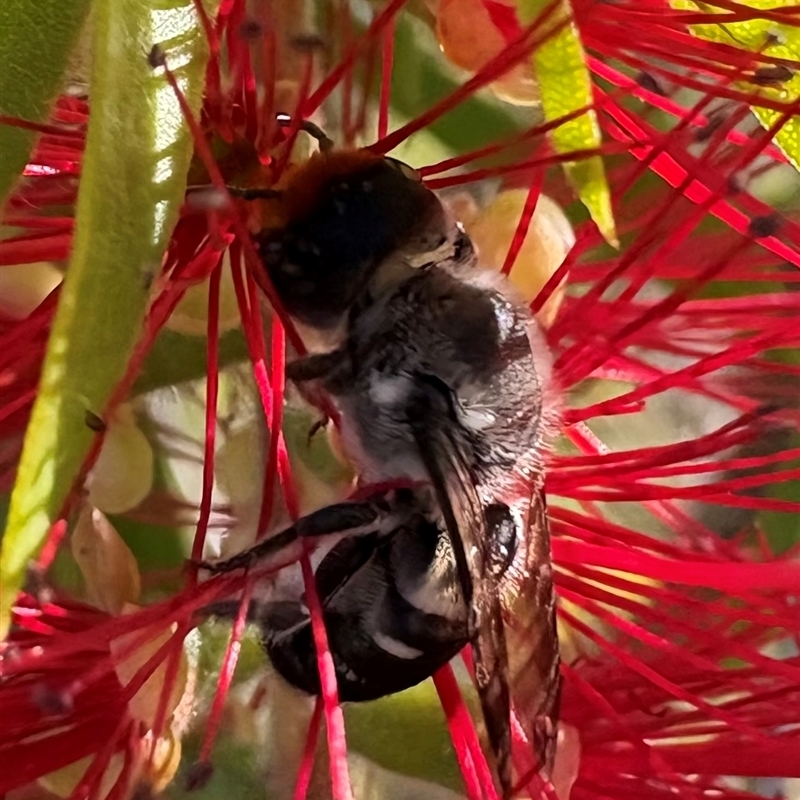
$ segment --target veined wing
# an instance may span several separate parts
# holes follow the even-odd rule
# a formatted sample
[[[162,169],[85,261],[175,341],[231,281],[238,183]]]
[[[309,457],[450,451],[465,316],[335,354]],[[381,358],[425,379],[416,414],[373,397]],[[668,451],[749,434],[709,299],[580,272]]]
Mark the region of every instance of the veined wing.
[[[501,561],[504,555],[492,548],[496,525],[502,521],[490,521],[476,489],[465,441],[453,405],[454,399],[448,386],[433,376],[420,376],[415,397],[409,407],[409,420],[420,455],[430,478],[451,543],[466,603],[474,615],[470,625],[475,633],[474,650],[476,682],[488,736],[497,761],[497,769],[502,791],[507,797],[511,788],[510,702],[508,684],[508,662],[500,594]]]
[[[506,605],[510,613],[506,631],[509,648],[510,684],[514,708],[521,710],[518,717],[528,741],[533,745],[539,766],[548,771],[552,770],[555,754],[561,683],[555,600],[549,529],[544,491],[537,487],[532,495],[526,520],[526,532],[522,543],[524,562],[523,574],[515,579],[514,592],[505,591]]]

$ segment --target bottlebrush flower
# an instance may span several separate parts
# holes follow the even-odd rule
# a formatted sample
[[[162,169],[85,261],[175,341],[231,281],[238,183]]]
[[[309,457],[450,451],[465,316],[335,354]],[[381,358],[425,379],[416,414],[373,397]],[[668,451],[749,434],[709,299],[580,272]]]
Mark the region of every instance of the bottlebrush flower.
[[[337,141],[403,155],[454,209],[476,208],[470,226],[487,260],[510,274],[542,316],[564,400],[563,429],[547,467],[546,486],[557,587],[564,682],[559,750],[552,776],[541,774],[518,732],[514,751],[519,796],[573,798],[757,798],[759,778],[797,777],[800,736],[797,491],[800,474],[800,328],[800,227],[772,181],[791,180],[792,140],[777,133],[797,129],[796,18],[786,10],[720,0],[700,6],[661,0],[573,1],[571,6],[489,0],[466,5],[482,18],[487,49],[456,73],[434,43],[454,3],[322,4],[322,19],[289,14],[282,5],[225,0],[213,9],[197,0],[172,19],[178,33],[145,32],[157,101],[172,109],[173,144],[161,142],[148,182],[172,181],[180,130],[190,130],[193,146],[186,196],[161,262],[137,275],[145,315],[138,341],[96,408],[65,395],[62,423],[79,407],[88,443],[73,474],[32,471],[20,452],[33,405],[64,389],[56,373],[60,344],[47,341],[76,263],[90,263],[82,236],[98,175],[96,144],[108,134],[95,111],[111,91],[95,79],[91,96],[59,97],[48,125],[3,116],[3,122],[41,134],[23,176],[5,204],[0,269],[45,263],[60,271],[76,247],[63,285],[45,284],[33,310],[0,301],[0,490],[6,499],[16,479],[3,556],[4,580],[36,558],[24,591],[14,596],[13,626],[2,647],[0,793],[41,797],[42,787],[76,798],[145,796],[169,783],[176,749],[159,756],[158,743],[187,741],[183,780],[196,787],[213,778],[214,749],[242,640],[252,581],[234,574],[200,584],[182,559],[233,547],[320,497],[349,490],[346,468],[306,442],[307,428],[283,375],[287,352],[303,353],[305,341],[275,299],[249,235],[265,209],[230,197],[224,187],[272,186],[306,156],[298,122],[317,118]],[[98,604],[97,583],[77,581],[64,537],[93,486],[124,479],[100,446],[113,432],[121,404],[137,448],[149,436],[152,476],[130,501],[108,507],[131,551],[107,531],[102,535],[128,594]],[[312,767],[324,709],[333,797],[349,797],[345,728],[325,664],[324,630],[304,563],[326,697],[315,706],[304,698],[285,701],[273,684],[247,698],[251,710],[283,708],[268,730],[295,729],[292,756],[280,767],[287,797],[328,790]],[[457,680],[446,670],[435,677],[468,797],[497,797]],[[185,658],[199,674],[216,651],[197,628],[209,603],[241,595],[241,609],[211,685],[188,693]],[[581,47],[592,81],[591,108],[574,108],[558,120],[550,112],[554,87],[571,92],[575,75],[546,71],[542,53],[554,44]],[[542,274],[537,252],[545,204],[566,208],[575,236]],[[21,523],[17,509],[51,473],[70,489],[52,521],[43,513]],[[202,30],[209,50],[199,114],[185,74],[191,26]],[[545,109],[501,105],[481,89],[535,78]],[[168,329],[173,311],[197,321],[197,291],[208,291],[207,336],[196,337],[196,324]],[[597,141],[569,151],[556,133],[577,120]],[[195,734],[175,724],[177,698],[189,693],[195,701]],[[221,333],[226,280],[244,330]],[[130,551],[141,566],[144,606],[131,609]],[[98,299],[83,326],[113,331],[116,321]],[[748,48],[708,35],[708,26],[764,39]],[[199,487],[164,472],[180,461],[198,464]],[[113,58],[112,26],[95,31],[95,57]],[[85,370],[95,354],[91,339],[67,363]],[[242,396],[255,396],[259,414],[241,422]],[[41,553],[17,534],[40,525]],[[377,719],[397,749],[396,716]],[[200,402],[192,404],[186,382],[201,382]],[[171,212],[156,203],[158,236]],[[234,450],[249,439],[255,451],[240,460]],[[191,547],[185,547],[179,528],[192,524]],[[378,796],[401,792],[384,778]],[[762,128],[750,116],[750,106],[761,108]],[[429,84],[415,94],[409,87],[424,76]]]

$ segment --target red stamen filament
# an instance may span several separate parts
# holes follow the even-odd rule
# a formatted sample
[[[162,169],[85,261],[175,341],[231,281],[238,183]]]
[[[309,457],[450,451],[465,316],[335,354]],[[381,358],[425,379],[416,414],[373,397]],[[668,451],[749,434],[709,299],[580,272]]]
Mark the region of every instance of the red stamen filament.
[[[313,714],[310,720],[307,736],[297,775],[297,779],[293,796],[293,800],[306,800],[312,776],[317,745],[324,707],[323,697],[321,695],[316,698]]]
[[[534,173],[518,224],[501,270],[502,274],[509,275],[527,235],[536,207],[541,190],[543,174],[540,170]]]
[[[244,590],[236,619],[232,628],[231,634],[220,671],[217,688],[206,723],[206,730],[201,747],[199,758],[199,763],[209,763],[211,754],[218,730],[224,708],[224,704],[230,688],[241,648],[241,641],[244,634],[248,611],[252,594],[254,581],[245,579]]]
[[[198,522],[192,548],[192,559],[197,560],[202,558],[206,535],[211,512],[214,472],[217,408],[219,385],[218,359],[219,355],[219,298],[222,266],[220,261],[209,278],[209,292],[207,336],[207,368],[204,451],[203,462],[203,483]],[[193,573],[189,578],[190,583],[197,579]]]
[[[499,800],[491,773],[479,742],[472,718],[467,708],[451,666],[447,664],[434,673],[433,678],[441,704],[447,719],[453,745],[466,786],[468,797],[472,800]]]
[[[333,798],[337,800],[353,800],[347,760],[347,752],[343,714],[338,698],[338,689],[335,668],[332,655],[329,648],[324,622],[322,606],[317,592],[315,579],[308,555],[303,555],[300,562],[302,570],[307,604],[309,608],[325,715]]]

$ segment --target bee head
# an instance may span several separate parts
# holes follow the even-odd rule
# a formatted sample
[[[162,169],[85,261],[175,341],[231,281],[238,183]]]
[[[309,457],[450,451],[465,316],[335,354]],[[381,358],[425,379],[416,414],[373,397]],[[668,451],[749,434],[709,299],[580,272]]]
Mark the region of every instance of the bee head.
[[[354,302],[381,263],[394,252],[434,250],[444,228],[444,210],[435,195],[423,185],[417,172],[401,162],[362,151],[317,153],[292,175],[281,198],[285,223],[282,227],[263,231],[255,237],[261,258],[287,311],[303,323],[318,328],[332,328]]]

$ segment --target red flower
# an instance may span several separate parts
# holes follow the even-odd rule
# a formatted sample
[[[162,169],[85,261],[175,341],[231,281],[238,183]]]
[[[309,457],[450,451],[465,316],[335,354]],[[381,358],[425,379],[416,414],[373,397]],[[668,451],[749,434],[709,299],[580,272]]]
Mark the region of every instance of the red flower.
[[[781,544],[774,521],[800,513],[800,502],[780,490],[800,478],[798,387],[800,227],[790,214],[781,215],[752,190],[757,178],[791,169],[773,138],[800,108],[796,95],[777,98],[758,83],[767,70],[793,66],[778,57],[694,36],[691,25],[764,19],[785,26],[796,24],[789,13],[719,1],[705,10],[679,10],[660,0],[584,1],[572,5],[594,80],[594,109],[605,143],[588,153],[560,152],[547,140],[556,123],[537,123],[420,169],[429,186],[446,191],[493,179],[527,191],[506,271],[529,269],[518,256],[542,191],[567,207],[575,199],[558,166],[585,156],[603,155],[621,248],[611,251],[591,219],[575,225],[575,245],[531,302],[538,312],[552,294],[565,292],[547,334],[565,401],[562,437],[548,465],[546,480],[564,659],[562,741],[551,786],[518,749],[517,773],[532,796],[585,798],[756,797],[730,778],[798,776],[800,685],[797,536]],[[285,339],[300,354],[304,343],[274,297],[248,233],[264,209],[230,201],[224,186],[274,185],[292,166],[300,121],[341,99],[341,137],[385,153],[432,126],[487,85],[529,79],[529,54],[561,29],[541,20],[523,25],[510,3],[483,1],[489,47],[458,87],[389,134],[395,23],[411,24],[402,0],[380,7],[360,35],[347,7],[333,5],[328,43],[336,43],[334,64],[321,71],[322,54],[306,39],[287,49],[278,9],[250,21],[243,0],[225,0],[215,19],[203,18],[211,48],[202,118],[188,116],[196,143],[189,183],[207,188],[190,192],[160,270],[144,336],[112,403],[126,399],[149,349],[190,285],[209,280],[208,343],[202,478],[191,557],[200,558],[217,510],[212,497],[219,394],[219,299],[225,253],[268,428],[283,430]],[[191,574],[172,595],[123,616],[92,608],[62,593],[21,594],[3,657],[0,794],[91,756],[71,797],[127,797],[142,781],[154,785],[152,747],[169,728],[183,642],[208,602],[253,587],[234,576],[199,585]],[[62,97],[6,210],[5,224],[21,231],[3,241],[0,266],[66,260],[89,104]],[[0,491],[9,492],[58,296],[57,287],[21,320],[0,314]],[[456,683],[446,671],[436,678],[469,797],[496,796]],[[257,530],[264,530],[280,500],[293,515],[300,505],[284,436],[270,436]],[[316,613],[315,639],[320,656],[334,796],[348,797],[344,731],[332,675],[325,672],[325,628]],[[244,625],[245,600],[223,663],[192,782],[205,780]],[[146,719],[130,705],[158,668],[158,707]],[[317,707],[297,784],[307,787],[321,712]],[[754,102],[776,113],[768,131],[747,123]],[[56,525],[39,564],[49,568],[67,526]],[[260,307],[265,294],[274,309],[268,357]],[[377,142],[367,122],[380,62]],[[290,122],[275,122],[287,97],[295,104]],[[152,60],[171,77],[169,54]],[[306,562],[307,589],[313,612],[313,582]],[[119,668],[131,655],[138,657],[129,673]]]

